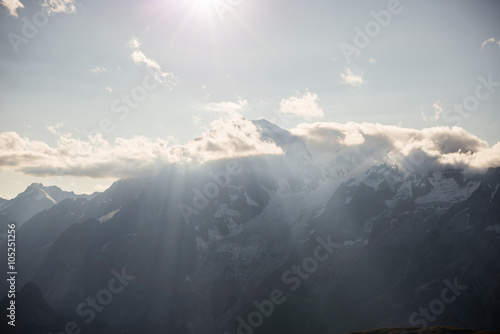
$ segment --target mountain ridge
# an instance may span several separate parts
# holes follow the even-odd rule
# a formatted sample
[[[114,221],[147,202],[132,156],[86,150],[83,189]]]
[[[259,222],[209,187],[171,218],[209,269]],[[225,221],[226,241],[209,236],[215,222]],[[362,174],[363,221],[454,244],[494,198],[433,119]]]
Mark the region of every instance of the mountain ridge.
[[[491,168],[481,175],[472,175],[461,170],[447,168],[408,173],[388,164],[373,165],[361,173],[332,175],[317,163],[304,143],[264,122],[256,122],[271,140],[278,132],[285,154],[280,156],[258,156],[209,162],[199,166],[167,165],[156,176],[119,181],[92,199],[67,199],[34,216],[19,229],[19,283],[34,282],[55,312],[77,317],[79,304],[105,287],[114,271],[120,269],[134,277],[127,286],[102,312],[96,313],[96,319],[118,330],[142,330],[148,333],[174,332],[199,334],[232,333],[345,333],[363,329],[413,325],[470,327],[491,330],[500,328],[496,315],[500,310],[500,301],[494,297],[500,292],[499,238],[500,228],[500,168]],[[465,289],[457,292],[453,303],[447,303],[444,310],[427,319],[420,310],[433,303],[450,283]],[[282,302],[271,307],[264,302],[277,295]],[[297,150],[290,151],[290,142],[299,143]],[[260,312],[263,321],[255,322],[256,313]]]
[[[66,199],[76,199],[81,198],[90,199],[96,196],[97,192],[90,195],[78,195],[71,191],[70,192],[61,190],[58,186],[45,186],[41,183],[33,183],[13,199],[0,202],[0,219],[4,224],[14,222],[19,226],[23,224],[37,213],[47,209],[60,202]]]

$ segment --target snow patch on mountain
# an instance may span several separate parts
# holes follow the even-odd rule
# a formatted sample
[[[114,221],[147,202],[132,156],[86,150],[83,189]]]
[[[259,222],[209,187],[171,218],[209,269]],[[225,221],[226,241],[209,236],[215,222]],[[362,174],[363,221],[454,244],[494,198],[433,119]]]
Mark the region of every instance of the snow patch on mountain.
[[[489,231],[499,234],[500,234],[500,224],[494,224],[496,225],[491,225],[489,226],[484,230]]]
[[[490,204],[493,200],[493,199],[495,196],[499,188],[500,184],[497,184],[494,191],[493,190],[490,200]]]
[[[417,198],[416,202],[420,204],[425,204],[433,202],[439,202],[456,203],[467,198],[479,187],[480,183],[479,181],[470,181],[465,185],[459,185],[454,178],[446,178],[443,171],[434,171],[432,177],[427,178],[432,186],[432,191],[428,194]]]
[[[413,195],[413,190],[411,182],[407,181],[405,181],[401,186],[398,192],[398,193],[403,196],[400,196],[405,198],[408,197],[412,197]]]
[[[52,198],[43,188],[41,188],[39,184],[35,184],[37,185],[30,191],[36,193],[34,197],[33,198],[38,201],[43,199],[45,198],[52,202],[54,204],[56,204],[58,202]]]
[[[244,195],[246,199],[246,202],[248,205],[260,207],[257,202],[255,202],[245,191]]]
[[[116,213],[120,211],[121,207],[117,209],[108,213],[108,214],[102,216],[97,220],[101,223],[103,223],[111,219]]]
[[[112,241],[108,242],[105,244],[103,246],[99,251],[100,252],[104,252],[111,243],[111,242]]]
[[[320,209],[313,213],[313,218],[315,218],[323,214],[326,208],[326,204],[323,204]]]

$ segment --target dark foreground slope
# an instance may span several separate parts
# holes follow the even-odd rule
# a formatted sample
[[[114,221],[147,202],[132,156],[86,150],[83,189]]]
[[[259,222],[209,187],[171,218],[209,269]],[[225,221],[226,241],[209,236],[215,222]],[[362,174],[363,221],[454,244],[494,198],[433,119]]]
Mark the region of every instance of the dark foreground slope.
[[[432,327],[423,329],[419,328],[411,328],[402,327],[398,328],[385,328],[354,332],[348,334],[499,334],[500,332],[498,331],[493,332],[468,329],[455,328],[449,327]]]
[[[56,313],[46,302],[37,286],[30,282],[24,286],[22,290],[17,293],[15,301],[16,303],[15,326],[10,325],[3,318],[0,324],[0,332],[7,334],[58,334],[61,332],[72,333],[101,334],[119,334],[124,333],[113,329],[99,321],[88,324],[78,317],[62,316]],[[5,311],[10,305],[10,300],[5,296],[0,302],[0,308]],[[137,333],[127,332],[129,334],[135,334]],[[55,330],[60,328],[60,331]]]

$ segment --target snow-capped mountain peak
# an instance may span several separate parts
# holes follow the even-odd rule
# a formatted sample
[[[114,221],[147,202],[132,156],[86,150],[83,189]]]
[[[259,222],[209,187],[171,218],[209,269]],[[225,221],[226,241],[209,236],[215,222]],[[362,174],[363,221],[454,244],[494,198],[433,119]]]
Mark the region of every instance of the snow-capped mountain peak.
[[[4,224],[12,222],[16,222],[19,226],[23,224],[37,213],[50,208],[56,204],[66,199],[75,199],[82,198],[89,199],[95,197],[96,193],[91,195],[77,195],[73,192],[67,192],[62,190],[56,186],[45,186],[41,183],[33,183],[27,187],[26,190],[19,194],[13,199],[0,203],[0,223]]]

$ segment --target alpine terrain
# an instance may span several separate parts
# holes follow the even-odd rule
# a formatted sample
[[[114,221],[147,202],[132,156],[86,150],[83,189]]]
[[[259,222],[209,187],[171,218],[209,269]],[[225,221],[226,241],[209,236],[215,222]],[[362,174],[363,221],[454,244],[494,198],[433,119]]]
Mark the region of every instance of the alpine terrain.
[[[265,120],[253,121],[264,141],[273,142],[284,151],[284,155],[260,155],[207,162],[201,165],[168,164],[157,175],[117,181],[107,191],[89,196],[79,196],[35,183],[12,201],[0,200],[1,224],[17,222],[17,333],[89,333],[190,333],[194,334],[243,333],[344,333],[381,328],[427,328],[443,326],[500,331],[500,166],[493,166],[484,172],[434,165],[428,168],[405,168],[405,164],[378,163],[361,166],[355,159],[330,161],[319,158],[302,139]],[[8,282],[3,279],[1,291],[8,291]],[[8,307],[5,297],[1,308]]]

